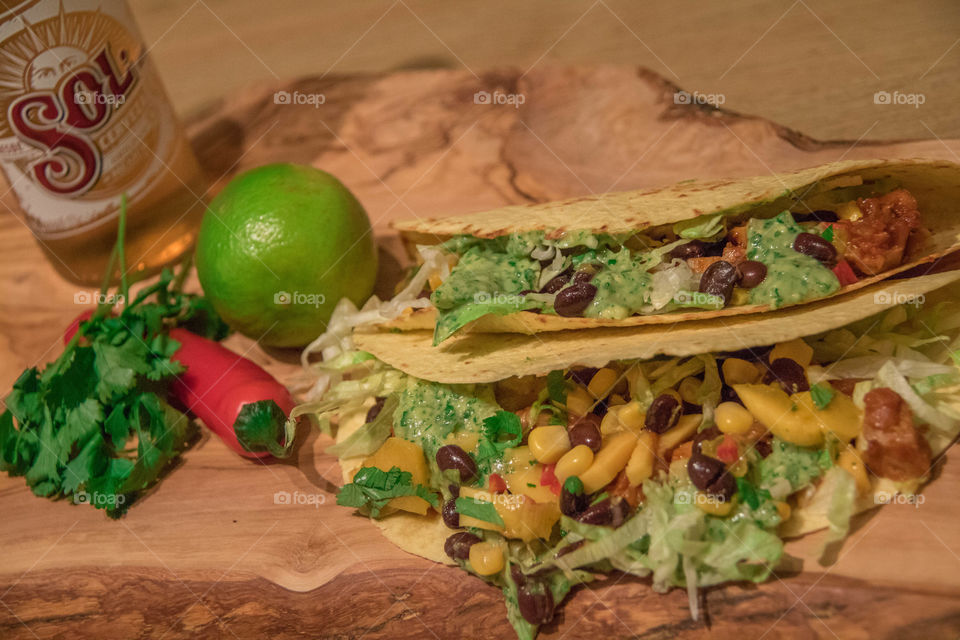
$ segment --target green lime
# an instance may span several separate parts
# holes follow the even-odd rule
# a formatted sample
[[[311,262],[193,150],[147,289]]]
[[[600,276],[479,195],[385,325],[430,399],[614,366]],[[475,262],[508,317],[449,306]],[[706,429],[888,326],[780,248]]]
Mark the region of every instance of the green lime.
[[[344,296],[359,306],[371,295],[377,272],[377,253],[367,213],[350,191],[332,175],[312,167],[289,164],[270,164],[237,175],[211,203],[202,221],[197,244],[196,263],[199,279],[214,308],[231,327],[267,346],[301,347],[324,332],[335,304]]]

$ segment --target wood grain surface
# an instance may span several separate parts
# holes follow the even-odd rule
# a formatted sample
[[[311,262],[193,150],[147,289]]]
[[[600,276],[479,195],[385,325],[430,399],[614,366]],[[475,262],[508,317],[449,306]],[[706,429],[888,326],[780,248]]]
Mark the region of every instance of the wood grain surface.
[[[512,637],[499,594],[478,580],[402,552],[383,540],[370,522],[332,504],[340,473],[334,459],[321,453],[330,441],[306,432],[293,462],[266,465],[237,458],[217,438],[204,437],[160,484],[115,522],[89,507],[34,498],[20,478],[0,477],[0,638]],[[402,252],[387,223],[402,217],[464,212],[509,204],[651,185],[692,177],[738,176],[799,167],[842,158],[922,156],[952,159],[960,148],[960,140],[890,143],[820,142],[762,119],[674,102],[675,87],[648,70],[626,67],[551,67],[526,74],[508,69],[482,74],[479,80],[464,70],[308,79],[233,95],[198,116],[191,126],[195,145],[217,188],[235,171],[276,160],[309,163],[340,176],[368,208],[382,251],[380,290],[386,292],[398,275]],[[817,534],[788,544],[788,552],[804,560],[804,569],[761,586],[732,586],[709,591],[706,621],[688,620],[685,594],[654,595],[643,581],[615,576],[572,595],[559,622],[546,629],[545,637],[776,638],[958,637],[960,630],[960,528],[957,523],[959,466],[951,449],[920,506],[894,505],[863,515],[833,565],[823,568],[816,561],[822,540]],[[78,310],[72,299],[78,288],[57,278],[17,218],[2,214],[0,222],[0,384],[6,390],[23,368],[51,360],[59,351],[61,330]],[[288,384],[298,384],[297,353],[263,350],[235,335],[227,344],[266,365]],[[323,107],[275,104],[275,90],[325,94]],[[477,90],[524,95],[521,107],[473,102]]]

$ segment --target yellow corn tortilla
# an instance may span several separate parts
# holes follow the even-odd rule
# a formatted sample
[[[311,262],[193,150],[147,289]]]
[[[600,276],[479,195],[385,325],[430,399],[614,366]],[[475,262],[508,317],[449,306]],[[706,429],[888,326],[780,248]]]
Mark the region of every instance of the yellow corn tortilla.
[[[653,358],[658,355],[688,356],[717,351],[729,351],[772,344],[822,332],[848,324],[910,300],[922,300],[922,296],[960,279],[960,269],[927,276],[877,283],[837,300],[825,299],[808,304],[752,315],[743,315],[721,320],[716,318],[677,323],[667,327],[654,325],[629,329],[606,328],[527,335],[515,334],[475,333],[455,336],[436,348],[432,347],[432,331],[382,332],[370,327],[354,332],[356,348],[369,352],[382,361],[415,377],[442,383],[473,383],[492,382],[513,376],[539,375],[576,365],[600,367],[613,360]]]
[[[356,347],[369,352],[382,361],[415,377],[442,383],[486,383],[524,375],[538,375],[578,365],[601,367],[615,360],[650,358],[661,354],[680,356],[768,345],[837,328],[914,299],[919,303],[935,290],[938,298],[956,297],[960,290],[960,270],[876,284],[837,302],[822,301],[799,308],[786,309],[756,316],[732,318],[729,322],[705,321],[683,323],[671,328],[651,327],[638,330],[604,329],[547,334],[538,336],[493,334],[454,337],[451,345],[432,350],[431,332],[354,333]],[[443,552],[443,545],[450,532],[435,513],[428,518],[406,513],[396,513],[376,522],[387,539],[406,551],[444,564],[452,564]],[[823,482],[801,507],[794,509],[789,520],[781,525],[779,535],[784,538],[805,535],[829,526],[828,514],[832,496],[830,482]],[[882,497],[896,495],[896,486],[887,479],[871,477],[871,493],[857,498],[857,514],[883,504]],[[359,467],[362,458],[341,459],[344,482],[348,482]],[[931,445],[935,458],[949,446],[957,434],[948,434],[936,437]],[[361,415],[358,423],[339,430],[337,440],[343,440],[363,422]]]
[[[701,216],[723,214],[739,221],[751,217],[769,217],[787,209],[793,209],[826,190],[844,185],[856,176],[866,180],[891,178],[917,198],[923,226],[932,232],[921,248],[898,267],[841,288],[827,299],[855,291],[897,274],[937,260],[960,247],[960,165],[944,161],[915,159],[891,160],[843,161],[789,173],[734,180],[684,181],[668,187],[604,194],[540,204],[511,206],[491,211],[445,218],[402,221],[394,224],[408,246],[436,244],[461,233],[486,238],[527,231],[545,231],[550,238],[569,231],[583,230],[616,234],[658,229]],[[467,326],[468,331],[498,333],[536,333],[589,328],[639,326],[735,316],[770,310],[769,305],[740,305],[717,310],[686,311],[651,315],[636,315],[620,320],[572,317],[521,312],[503,316],[487,315]],[[416,310],[379,326],[384,330],[415,331],[433,329],[437,317],[435,308]]]

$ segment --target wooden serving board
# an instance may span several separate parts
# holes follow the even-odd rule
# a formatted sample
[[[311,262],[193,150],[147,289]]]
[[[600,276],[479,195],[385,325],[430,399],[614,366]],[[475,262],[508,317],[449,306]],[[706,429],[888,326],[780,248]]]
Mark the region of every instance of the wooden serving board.
[[[333,504],[340,476],[335,459],[322,453],[329,440],[309,432],[292,463],[264,464],[240,459],[215,438],[205,437],[183,456],[181,464],[118,522],[89,507],[35,498],[19,478],[0,478],[0,638],[512,638],[499,592],[460,572],[404,553],[383,539],[371,523]],[[406,72],[383,76],[331,76],[251,89],[211,107],[190,124],[198,153],[218,188],[236,171],[278,160],[313,164],[340,177],[366,205],[382,248],[380,292],[390,292],[403,254],[387,223],[403,217],[455,213],[584,194],[657,185],[693,177],[742,176],[790,169],[846,158],[922,156],[957,160],[960,140],[892,142],[820,142],[759,118],[674,102],[675,87],[647,70],[621,67],[554,67],[530,72],[494,71],[477,78],[467,71]],[[690,621],[683,591],[654,595],[645,581],[615,575],[573,595],[542,637],[741,638],[956,638],[960,632],[959,465],[952,450],[918,506],[892,505],[857,518],[856,529],[830,568],[817,564],[818,534],[789,544],[789,552],[804,559],[804,568],[760,586],[736,585],[708,591],[706,621]],[[5,213],[0,219],[0,383],[7,391],[21,370],[57,356],[62,328],[79,311],[72,299],[78,288],[58,278],[18,219]],[[236,335],[227,344],[263,363],[288,383],[297,379],[296,352],[265,352]],[[323,106],[275,104],[276,90],[325,95]],[[523,95],[523,105],[475,103],[477,91]]]

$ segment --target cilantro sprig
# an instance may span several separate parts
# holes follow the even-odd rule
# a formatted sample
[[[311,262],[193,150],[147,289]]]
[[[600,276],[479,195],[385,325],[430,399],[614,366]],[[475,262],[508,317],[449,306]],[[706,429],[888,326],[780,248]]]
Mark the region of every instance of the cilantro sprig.
[[[190,326],[211,337],[223,337],[227,329],[204,299],[180,291],[186,264],[177,278],[166,269],[157,282],[142,289],[132,302],[124,266],[123,247],[126,202],[122,202],[117,243],[112,253],[101,292],[104,297],[119,261],[120,282],[118,299],[125,302],[118,315],[110,315],[111,304],[101,304],[87,321],[82,322],[60,356],[43,368],[31,367],[19,376],[6,400],[6,409],[0,416],[0,470],[23,478],[36,495],[51,498],[73,497],[75,503],[87,502],[115,517],[123,514],[141,492],[153,485],[172,460],[184,450],[196,432],[186,416],[166,402],[168,387],[184,367],[171,358],[180,344],[169,337],[168,329],[174,325]]]
[[[501,411],[483,420],[482,435],[477,446],[476,459],[478,466],[485,467],[487,462],[500,456],[505,449],[518,446],[522,440],[523,435],[521,422],[517,415],[508,411]]]
[[[337,496],[337,505],[355,507],[363,514],[373,518],[378,518],[391,499],[398,497],[415,496],[422,498],[435,508],[439,506],[437,495],[422,485],[412,483],[412,474],[395,466],[388,471],[384,471],[376,467],[363,467],[355,473],[352,483],[344,484]]]

